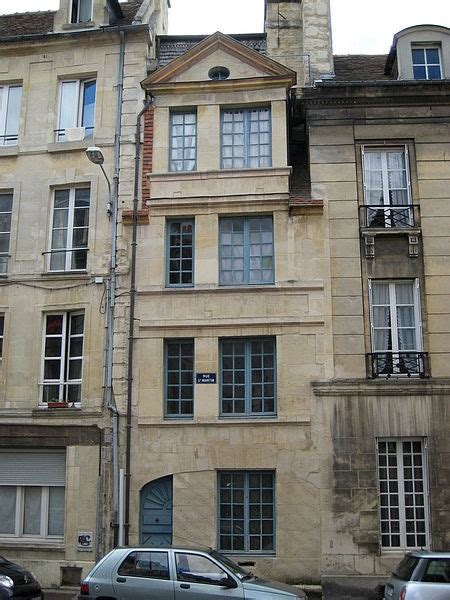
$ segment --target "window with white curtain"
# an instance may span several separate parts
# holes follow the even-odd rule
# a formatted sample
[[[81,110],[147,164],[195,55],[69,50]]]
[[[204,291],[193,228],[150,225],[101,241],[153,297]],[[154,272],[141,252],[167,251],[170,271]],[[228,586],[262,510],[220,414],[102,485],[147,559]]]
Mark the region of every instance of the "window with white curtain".
[[[0,146],[17,144],[18,140],[18,135],[21,105],[22,85],[4,85],[0,87]]]
[[[412,225],[412,207],[410,179],[407,148],[405,146],[396,148],[380,148],[362,147],[364,191],[364,201],[366,208],[366,225],[370,227],[407,227]]]
[[[192,171],[196,169],[197,124],[197,116],[195,112],[172,112],[170,116],[170,148],[169,171]]]
[[[417,360],[417,355],[422,349],[422,339],[418,280],[377,281],[371,280],[369,284],[370,291],[371,311],[372,351],[378,358],[377,369],[382,371],[377,374],[387,374],[398,373],[413,374],[419,372],[420,366]]]

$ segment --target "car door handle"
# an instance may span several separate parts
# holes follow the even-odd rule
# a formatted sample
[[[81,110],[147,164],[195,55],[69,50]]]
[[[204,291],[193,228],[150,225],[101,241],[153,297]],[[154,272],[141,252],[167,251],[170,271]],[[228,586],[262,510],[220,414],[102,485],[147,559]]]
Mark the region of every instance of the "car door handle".
[[[183,584],[180,584],[180,588],[185,589],[190,589],[190,585],[185,583],[181,583]]]
[[[126,578],[124,577],[117,577],[116,581],[120,583],[124,583],[126,582]]]

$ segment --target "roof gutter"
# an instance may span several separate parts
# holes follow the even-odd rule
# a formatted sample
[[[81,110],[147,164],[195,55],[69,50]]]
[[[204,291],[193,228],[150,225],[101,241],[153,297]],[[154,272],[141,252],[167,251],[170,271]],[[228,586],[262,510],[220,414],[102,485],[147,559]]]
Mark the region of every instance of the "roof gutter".
[[[149,28],[147,24],[129,24],[131,25],[104,26],[100,26],[97,28],[78,31],[62,32],[50,32],[35,34],[24,34],[16,36],[0,36],[0,43],[11,43],[25,41],[43,40],[41,39],[53,40],[69,38],[77,36],[82,36],[95,34],[116,33],[131,31],[149,31]]]

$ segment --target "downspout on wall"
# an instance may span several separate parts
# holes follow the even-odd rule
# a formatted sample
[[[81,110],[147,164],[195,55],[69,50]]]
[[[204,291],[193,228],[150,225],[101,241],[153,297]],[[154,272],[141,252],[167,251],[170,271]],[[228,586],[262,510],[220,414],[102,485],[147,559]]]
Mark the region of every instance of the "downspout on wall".
[[[110,273],[108,290],[107,325],[107,336],[105,364],[105,406],[110,411],[112,436],[111,444],[112,448],[113,509],[112,527],[114,528],[114,538],[113,545],[117,547],[118,541],[119,484],[118,432],[119,422],[119,415],[114,398],[113,385],[114,324],[116,291],[116,278],[118,207],[119,176],[120,166],[120,141],[123,92],[125,45],[125,32],[121,29],[119,33],[120,39],[117,92],[116,119],[114,141],[114,170],[112,194],[108,208],[111,221],[111,240]]]
[[[137,234],[139,199],[139,187],[141,144],[141,121],[144,114],[153,102],[153,97],[144,99],[144,106],[137,116],[135,144],[134,198],[133,199],[131,257],[130,296],[129,331],[128,341],[127,392],[126,437],[125,493],[124,530],[124,546],[129,545],[130,513],[130,490],[131,468],[131,445],[132,411],[133,373],[134,329],[135,310],[136,298],[136,265],[137,243]]]

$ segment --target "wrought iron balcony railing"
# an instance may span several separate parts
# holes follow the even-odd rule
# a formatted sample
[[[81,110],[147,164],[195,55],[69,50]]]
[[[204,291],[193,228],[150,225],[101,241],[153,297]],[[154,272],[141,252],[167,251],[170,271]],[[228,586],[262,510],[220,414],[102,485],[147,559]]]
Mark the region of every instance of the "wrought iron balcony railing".
[[[417,352],[407,351],[405,352],[378,352],[366,354],[368,373],[369,378],[379,378],[404,377],[425,378],[429,376],[428,361],[428,354],[423,352]]]
[[[363,213],[361,223],[362,227],[375,228],[410,228],[415,226],[414,205],[365,205],[361,207]]]

